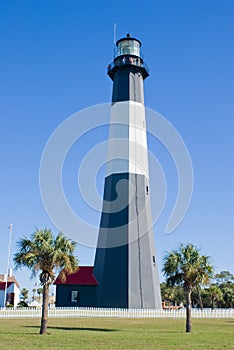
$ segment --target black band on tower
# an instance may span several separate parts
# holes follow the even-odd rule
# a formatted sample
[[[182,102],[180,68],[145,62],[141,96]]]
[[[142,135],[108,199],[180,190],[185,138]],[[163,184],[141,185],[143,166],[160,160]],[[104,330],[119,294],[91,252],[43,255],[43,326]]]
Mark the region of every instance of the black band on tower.
[[[144,103],[143,83],[143,79],[141,73],[136,71],[134,68],[130,67],[125,69],[120,70],[114,74],[114,79],[113,90],[112,101],[113,103],[123,101],[133,101],[137,102]]]

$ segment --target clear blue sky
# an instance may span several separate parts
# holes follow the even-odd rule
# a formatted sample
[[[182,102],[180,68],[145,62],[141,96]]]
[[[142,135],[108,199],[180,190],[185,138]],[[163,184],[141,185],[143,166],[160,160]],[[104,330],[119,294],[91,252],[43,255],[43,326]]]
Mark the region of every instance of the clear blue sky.
[[[0,233],[1,237],[0,254],[0,272],[5,273],[7,261],[8,227],[13,222],[12,255],[16,250],[16,241],[23,235],[30,235],[36,227],[42,228],[46,226],[57,232],[47,215],[41,201],[39,185],[39,165],[43,149],[50,135],[57,126],[70,115],[86,107],[110,101],[112,84],[106,73],[106,65],[112,61],[113,45],[113,23],[117,22],[117,38],[122,37],[129,31],[143,42],[143,53],[151,73],[145,84],[145,104],[165,116],[177,129],[185,140],[193,162],[195,180],[193,198],[185,219],[173,234],[165,235],[164,230],[174,197],[176,181],[171,175],[170,168],[161,148],[155,151],[162,164],[168,180],[168,196],[165,211],[155,227],[155,233],[159,270],[162,266],[162,258],[166,250],[174,248],[181,242],[193,242],[202,248],[202,252],[211,256],[217,271],[224,270],[234,271],[233,246],[233,208],[233,97],[233,27],[233,0],[191,0],[117,1],[91,1],[61,0],[35,1],[0,0],[0,107],[1,129]],[[79,247],[78,254],[81,264],[93,264],[94,249]],[[34,288],[27,269],[15,273],[22,287]],[[74,186],[78,164],[72,163],[68,169]],[[64,181],[69,183],[68,171]]]

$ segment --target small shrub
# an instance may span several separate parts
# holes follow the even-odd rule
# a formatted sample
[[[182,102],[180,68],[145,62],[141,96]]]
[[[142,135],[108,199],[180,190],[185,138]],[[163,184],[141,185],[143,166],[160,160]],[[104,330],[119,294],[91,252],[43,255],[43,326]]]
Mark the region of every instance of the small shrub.
[[[28,304],[24,301],[20,301],[17,305],[17,307],[28,307]]]

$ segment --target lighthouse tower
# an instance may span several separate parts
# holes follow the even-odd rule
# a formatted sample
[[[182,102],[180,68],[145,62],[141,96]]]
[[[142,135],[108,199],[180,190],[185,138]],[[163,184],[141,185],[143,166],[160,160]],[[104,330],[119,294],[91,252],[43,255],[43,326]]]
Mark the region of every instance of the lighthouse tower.
[[[148,166],[148,158],[143,85],[144,79],[148,77],[149,73],[147,68],[143,61],[141,53],[141,41],[128,35],[117,41],[114,60],[108,67],[108,74],[113,82],[113,89],[109,138],[108,153],[101,220],[94,266],[94,274],[98,282],[95,305],[99,307],[142,308],[161,308],[161,297],[152,224],[150,202],[150,190]]]

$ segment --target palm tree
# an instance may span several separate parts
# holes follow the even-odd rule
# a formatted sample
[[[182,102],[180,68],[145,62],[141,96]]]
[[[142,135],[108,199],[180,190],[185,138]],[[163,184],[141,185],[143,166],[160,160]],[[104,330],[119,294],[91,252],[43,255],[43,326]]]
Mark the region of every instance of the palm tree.
[[[191,321],[191,294],[193,290],[202,284],[208,284],[213,275],[213,267],[210,265],[208,256],[200,255],[200,251],[193,244],[189,244],[185,246],[182,244],[176,249],[171,252],[167,252],[164,258],[164,262],[162,270],[166,278],[166,281],[169,286],[182,285],[186,294],[186,332],[191,332],[192,328]]]
[[[215,300],[219,301],[223,299],[223,294],[219,287],[215,284],[212,284],[207,290],[209,296],[211,301],[211,307],[213,311],[214,307],[214,304]]]
[[[78,267],[78,262],[74,254],[76,243],[70,240],[60,233],[54,238],[51,231],[46,229],[42,230],[36,230],[29,239],[25,237],[20,239],[17,243],[18,245],[18,251],[14,256],[14,260],[16,268],[27,267],[32,270],[32,276],[36,276],[39,272],[39,277],[43,290],[43,299],[41,323],[40,330],[40,334],[45,334],[47,330],[49,294],[49,288],[55,278],[56,273],[58,273],[61,280],[66,281],[66,275],[76,271]]]
[[[199,283],[196,287],[196,289],[198,297],[200,309],[203,310],[203,303],[201,295],[201,289]]]
[[[227,308],[233,308],[234,304],[234,284],[230,284],[228,283],[223,286],[222,286],[221,290],[223,295],[224,307]]]
[[[35,300],[35,298],[36,288],[34,288],[32,289],[33,295],[33,300]]]
[[[161,294],[164,307],[165,307],[167,302],[173,302],[174,304],[175,300],[175,289],[170,287],[165,284],[167,283],[162,283],[161,286]]]
[[[25,288],[24,287],[21,291],[21,294],[23,298],[24,303],[26,300],[27,300],[29,291]]]
[[[160,286],[161,290],[161,294],[163,303],[163,307],[165,307],[167,302],[172,302],[174,307],[179,305],[182,306],[184,303],[185,305],[184,295],[184,291],[182,287],[180,286],[175,286],[171,287],[169,286],[165,283],[161,283]]]
[[[215,275],[214,277],[216,281],[217,284],[220,285],[228,283],[233,283],[234,281],[234,276],[231,272],[227,271],[221,271],[220,273]]]
[[[41,297],[40,296],[43,292],[43,288],[38,288],[37,291],[37,293],[39,297],[39,301],[41,302]]]

